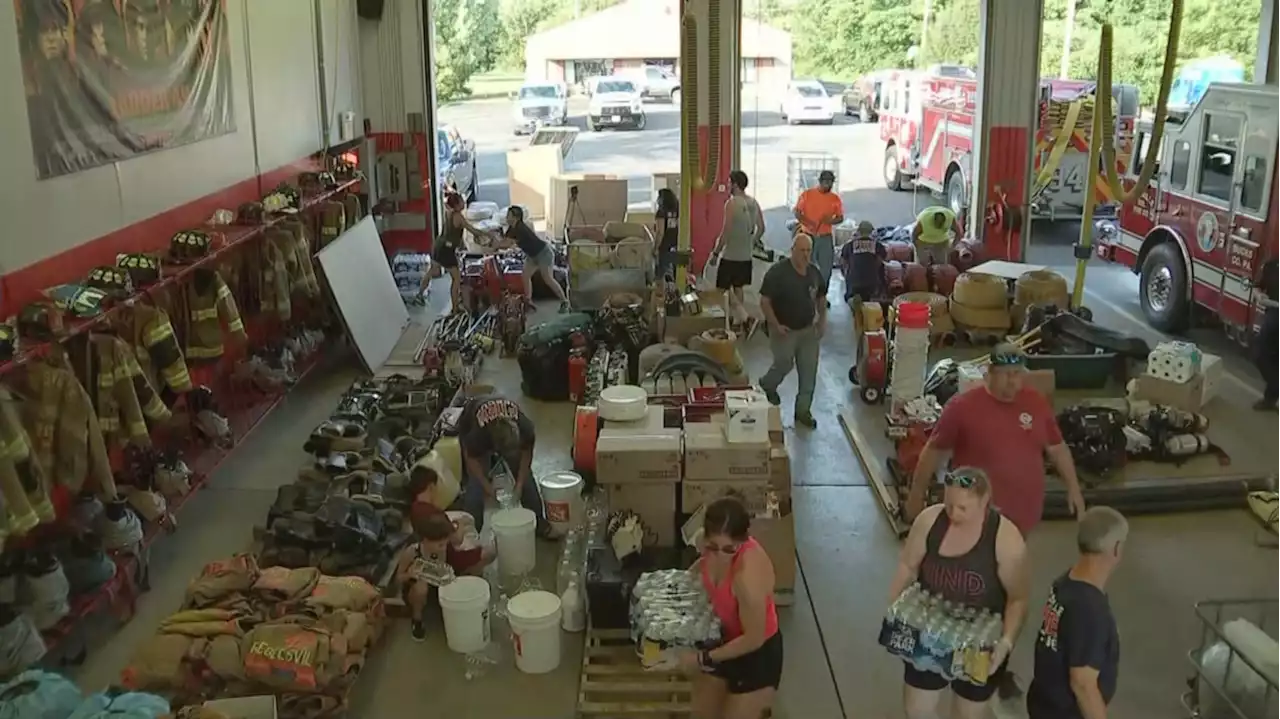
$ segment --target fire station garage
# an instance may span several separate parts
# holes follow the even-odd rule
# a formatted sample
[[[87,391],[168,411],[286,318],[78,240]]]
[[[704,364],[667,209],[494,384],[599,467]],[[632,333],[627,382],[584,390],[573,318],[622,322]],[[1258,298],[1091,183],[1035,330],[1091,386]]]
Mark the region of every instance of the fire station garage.
[[[626,176],[571,172],[572,122],[504,142],[507,202],[477,200],[478,148],[466,123],[438,120],[433,14],[470,11],[442,0],[18,1],[0,11],[4,141],[9,143],[0,278],[0,717],[395,717],[403,715],[534,718],[649,716],[736,717],[1272,717],[1277,715],[1276,114],[1276,2],[1264,0],[1253,79],[1204,83],[1185,107],[1171,102],[1182,2],[1172,0],[1161,97],[1147,113],[1109,68],[1110,27],[1103,27],[1097,78],[1069,83],[1039,77],[1043,2],[982,0],[977,71],[901,70],[879,76],[877,138],[865,164],[885,175],[861,202],[914,208],[887,227],[866,223],[817,182],[797,205],[757,212],[729,186],[743,156],[743,58],[790,75],[791,41],[778,29],[777,49],[749,47],[737,0],[688,0],[635,33],[654,40],[666,75],[679,79],[681,173],[652,180],[673,192],[654,208],[629,205]],[[1045,191],[1065,161],[1079,164],[1075,203]],[[548,44],[533,64],[559,74],[584,54]],[[764,214],[792,219],[785,237],[751,247]],[[1080,228],[1079,241],[1056,242],[1044,223],[1066,216]]]

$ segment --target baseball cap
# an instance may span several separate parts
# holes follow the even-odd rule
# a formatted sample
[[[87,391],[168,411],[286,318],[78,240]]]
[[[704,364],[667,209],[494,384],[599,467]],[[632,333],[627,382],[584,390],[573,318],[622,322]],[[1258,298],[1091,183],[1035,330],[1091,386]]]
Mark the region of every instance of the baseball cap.
[[[833,172],[829,170],[822,170],[819,175],[819,181],[834,181],[835,177]]]
[[[990,354],[991,365],[994,367],[1026,367],[1027,363],[1027,357],[1024,351],[1015,345],[1008,342],[1002,342],[994,346]]]
[[[865,220],[858,223],[856,230],[858,237],[865,238],[871,237],[874,232],[874,225],[868,221]]]

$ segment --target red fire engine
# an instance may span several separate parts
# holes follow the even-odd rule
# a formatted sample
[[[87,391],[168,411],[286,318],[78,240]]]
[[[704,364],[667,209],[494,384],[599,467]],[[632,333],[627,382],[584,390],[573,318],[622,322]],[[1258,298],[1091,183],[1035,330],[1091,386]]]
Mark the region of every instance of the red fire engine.
[[[973,166],[973,131],[978,93],[976,80],[912,71],[894,71],[887,79],[878,110],[881,139],[885,143],[884,178],[889,189],[900,190],[911,184],[927,188],[946,199],[948,206],[959,215],[969,203]],[[1054,219],[1079,218],[1084,205],[1089,123],[1081,119],[1075,123],[1054,172],[1031,203],[1033,216]],[[1041,119],[1036,138],[1034,166],[1037,171],[1050,159],[1055,142],[1061,132],[1066,106],[1093,93],[1093,82],[1044,80],[1041,87]],[[1138,107],[1137,87],[1120,84],[1113,89],[1113,108],[1117,116],[1115,141],[1118,157],[1129,157]],[[1095,201],[1106,210],[1114,201],[1109,192],[1098,191]]]
[[[1146,320],[1158,330],[1175,332],[1187,328],[1194,305],[1220,318],[1229,336],[1247,343],[1261,314],[1256,308],[1254,283],[1264,263],[1277,255],[1277,115],[1280,109],[1276,86],[1226,83],[1212,84],[1197,105],[1186,116],[1169,118],[1159,152],[1156,176],[1141,196],[1121,208],[1118,227],[1103,224],[1096,247],[1099,257],[1127,265],[1140,275],[1139,298]],[[1150,125],[1141,124],[1124,186],[1132,188],[1150,143]]]

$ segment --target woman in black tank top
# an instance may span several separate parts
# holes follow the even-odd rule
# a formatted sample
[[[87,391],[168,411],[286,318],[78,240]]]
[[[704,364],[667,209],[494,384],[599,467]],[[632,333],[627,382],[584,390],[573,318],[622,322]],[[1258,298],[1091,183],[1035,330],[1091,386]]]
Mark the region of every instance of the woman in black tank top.
[[[662,279],[669,270],[673,269],[678,242],[679,226],[679,201],[673,191],[667,188],[663,188],[658,191],[654,225],[656,265],[656,277]]]
[[[990,483],[985,473],[975,468],[958,468],[945,477],[944,503],[925,509],[912,525],[891,590],[894,600],[914,581],[925,590],[945,600],[1003,616],[1003,633],[993,657],[996,668],[983,686],[959,680],[949,682],[943,675],[918,670],[909,664],[904,664],[904,703],[908,719],[936,716],[943,691],[951,686],[953,716],[962,719],[986,717],[987,706],[1006,670],[1005,664],[1027,612],[1027,585],[1025,567],[1025,544],[1015,525],[990,504]]]

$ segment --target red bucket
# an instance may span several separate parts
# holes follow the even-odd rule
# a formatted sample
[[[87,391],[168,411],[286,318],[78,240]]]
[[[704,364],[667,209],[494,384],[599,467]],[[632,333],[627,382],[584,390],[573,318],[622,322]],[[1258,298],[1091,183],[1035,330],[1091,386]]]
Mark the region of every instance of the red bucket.
[[[897,307],[897,324],[899,328],[910,329],[928,329],[930,321],[930,311],[928,303],[904,302]]]

